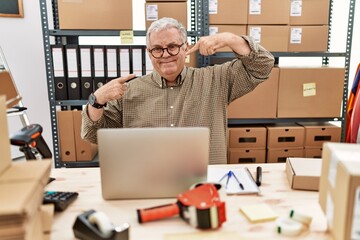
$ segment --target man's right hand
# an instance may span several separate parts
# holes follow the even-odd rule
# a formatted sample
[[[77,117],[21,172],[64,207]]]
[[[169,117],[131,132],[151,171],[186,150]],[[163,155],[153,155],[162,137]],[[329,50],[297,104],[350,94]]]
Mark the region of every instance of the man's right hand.
[[[110,81],[101,87],[97,89],[94,93],[99,104],[104,104],[112,100],[118,99],[122,97],[124,94],[127,88],[127,86],[126,82],[131,79],[136,77],[136,75],[134,74],[130,74],[130,75],[123,77],[117,78]]]

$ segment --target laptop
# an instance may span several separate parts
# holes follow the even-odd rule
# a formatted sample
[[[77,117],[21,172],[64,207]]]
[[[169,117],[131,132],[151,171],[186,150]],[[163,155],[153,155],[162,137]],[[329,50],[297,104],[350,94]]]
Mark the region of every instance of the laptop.
[[[126,199],[169,198],[174,198],[178,195],[188,190],[193,185],[197,183],[206,181],[207,177],[207,170],[209,155],[209,129],[201,127],[190,127],[188,128],[121,128],[99,129],[98,132],[99,166],[100,164],[102,196],[105,200]]]

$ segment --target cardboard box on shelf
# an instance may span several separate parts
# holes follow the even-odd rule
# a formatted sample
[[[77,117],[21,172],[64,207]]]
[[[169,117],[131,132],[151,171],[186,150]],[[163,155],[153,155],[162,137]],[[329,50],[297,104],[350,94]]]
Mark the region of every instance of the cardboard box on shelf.
[[[280,67],[279,85],[278,100],[277,117],[282,118],[303,118],[340,117],[341,113],[341,108],[343,93],[343,88],[345,72],[345,68],[331,67],[324,66],[322,67]]]
[[[256,149],[236,148],[230,148],[229,151],[229,164],[254,163],[265,163],[266,161],[266,152],[265,148],[261,149]]]
[[[145,23],[146,29],[150,27],[151,23],[155,21],[164,17],[168,17],[177,19],[186,29],[187,27],[187,3],[185,2],[146,2],[145,5]]]
[[[290,1],[286,0],[264,0],[262,1],[249,1],[248,24],[289,24],[290,18]]]
[[[237,25],[239,24],[233,25],[227,25],[221,24],[223,25],[217,24],[219,25],[210,25],[209,28],[209,35],[213,35],[219,33],[226,32],[230,32],[235,34],[239,36],[246,35],[246,25]],[[216,50],[218,52],[232,52],[232,50],[228,47],[224,47]]]
[[[117,30],[119,29],[128,30],[133,28],[132,4],[132,0],[121,0],[123,1],[113,0],[102,1],[98,0],[83,0],[79,1],[59,0],[58,1],[59,29],[98,29]]]
[[[291,1],[290,14],[290,25],[327,25],[329,22],[329,14],[330,0],[304,0],[300,1]]]
[[[267,147],[268,149],[281,148],[303,148],[304,146],[304,127],[301,126],[296,124],[286,123],[278,123],[276,124],[270,124],[266,126],[267,130]]]
[[[286,163],[286,172],[289,183],[292,189],[303,190],[308,190],[319,191],[319,183],[320,179],[321,169],[322,160],[314,158],[287,158]]]
[[[328,29],[329,31],[328,25],[323,25],[319,26],[290,26],[290,34],[288,46],[288,52],[323,52],[327,51],[328,45]]]
[[[214,24],[247,24],[248,0],[218,0],[216,1],[209,1],[209,24],[213,25]]]
[[[305,131],[305,137],[304,146],[307,147],[322,147],[324,142],[340,142],[341,138],[341,127],[335,125],[327,122],[299,122],[298,124],[304,127]]]
[[[304,157],[307,158],[322,158],[322,149],[324,148],[320,147],[306,147],[305,145],[304,150]]]
[[[360,160],[356,161],[340,161],[336,167],[335,186],[330,188],[328,193],[326,194],[327,202],[326,216],[329,230],[334,240],[351,239],[360,239]]]
[[[270,51],[277,52],[287,52],[288,50],[289,36],[289,26],[285,25],[248,25],[247,32],[247,34],[253,38],[254,38],[254,40],[265,48]]]
[[[292,157],[303,158],[304,156],[304,149],[300,147],[290,147],[288,148],[284,148],[268,149],[267,152],[266,162],[269,163],[277,163],[286,162],[286,160],[287,158]]]
[[[356,161],[360,162],[360,144],[340,143],[332,143],[328,142],[323,144],[322,161],[323,161],[322,165],[322,169],[320,182],[319,195],[319,202],[322,209],[325,214],[327,212],[328,194],[330,188],[335,188],[338,168],[337,166],[339,162],[350,161]]]
[[[260,148],[265,150],[266,146],[266,128],[263,126],[256,125],[258,126],[246,126],[229,128],[229,147],[232,148],[258,149]]]
[[[279,68],[274,67],[271,72],[269,78],[258,86],[253,91],[230,103],[227,109],[228,114],[228,118],[238,118],[242,119],[253,118],[276,118],[277,102],[279,72]]]

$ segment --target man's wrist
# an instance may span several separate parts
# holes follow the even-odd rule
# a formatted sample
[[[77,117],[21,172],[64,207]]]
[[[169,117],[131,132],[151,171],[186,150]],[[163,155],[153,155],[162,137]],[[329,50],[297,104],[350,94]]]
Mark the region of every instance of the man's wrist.
[[[95,93],[91,93],[89,96],[88,102],[90,106],[91,106],[95,108],[100,109],[104,107],[106,107],[107,103],[102,104],[97,102],[96,96],[93,94]]]

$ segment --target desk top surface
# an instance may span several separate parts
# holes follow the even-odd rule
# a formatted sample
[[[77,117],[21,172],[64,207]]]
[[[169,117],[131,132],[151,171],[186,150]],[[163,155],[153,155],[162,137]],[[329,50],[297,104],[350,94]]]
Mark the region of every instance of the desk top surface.
[[[168,235],[181,234],[191,234],[205,232],[192,227],[179,217],[175,217],[141,224],[137,222],[136,209],[153,207],[165,204],[174,203],[176,199],[152,199],[107,201],[103,200],[101,195],[100,168],[71,168],[69,169],[52,169],[51,177],[56,177],[55,181],[46,186],[46,190],[59,191],[75,191],[79,193],[78,198],[63,212],[56,212],[52,228],[51,239],[75,239],[72,228],[77,215],[91,209],[104,212],[111,220],[114,225],[120,225],[124,223],[130,223],[130,239],[174,239]],[[220,229],[213,231],[213,235],[235,233],[244,239],[278,239],[282,237],[275,232],[275,223],[272,221],[260,223],[250,223],[239,210],[242,206],[267,203],[279,216],[287,216],[291,209],[313,217],[312,222],[309,229],[304,231],[299,237],[303,239],[330,239],[327,229],[325,216],[322,211],[318,202],[318,192],[292,190],[288,182],[285,171],[285,164],[257,164],[235,165],[212,165],[208,168],[224,168],[233,169],[240,167],[247,166],[252,174],[255,175],[256,167],[260,165],[263,169],[261,195],[236,195],[222,196],[221,200],[226,202],[226,214],[227,220]]]

